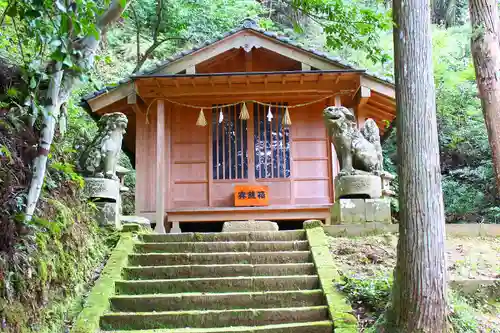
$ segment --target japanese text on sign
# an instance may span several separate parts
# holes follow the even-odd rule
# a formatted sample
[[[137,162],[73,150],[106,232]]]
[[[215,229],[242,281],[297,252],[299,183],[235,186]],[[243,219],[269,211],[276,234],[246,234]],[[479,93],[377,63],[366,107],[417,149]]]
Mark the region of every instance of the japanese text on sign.
[[[235,201],[235,206],[268,206],[268,186],[263,186],[241,185],[235,185],[234,189]]]

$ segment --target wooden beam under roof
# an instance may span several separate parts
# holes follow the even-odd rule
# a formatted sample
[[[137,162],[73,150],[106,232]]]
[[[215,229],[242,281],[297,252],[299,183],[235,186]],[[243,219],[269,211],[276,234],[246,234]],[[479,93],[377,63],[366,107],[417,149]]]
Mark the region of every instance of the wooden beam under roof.
[[[330,81],[324,81],[319,84],[308,82],[293,84],[289,82],[285,85],[280,83],[270,82],[266,86],[262,83],[248,82],[244,81],[240,83],[231,82],[231,86],[216,85],[216,86],[198,84],[195,89],[192,85],[183,85],[178,88],[173,88],[166,85],[157,87],[147,86],[137,83],[137,91],[142,98],[153,98],[164,97],[169,98],[193,96],[220,96],[243,95],[268,95],[277,94],[281,95],[290,94],[299,94],[314,93],[331,94],[342,91],[348,91],[352,94],[356,90],[354,84],[348,82],[335,85]]]
[[[388,84],[387,83],[383,83],[377,80],[368,77],[362,76],[360,81],[360,85],[366,87],[390,98],[395,99],[395,89]]]
[[[381,110],[368,104],[367,104],[363,106],[363,110],[370,113],[371,114],[375,115],[381,119],[384,120],[392,121],[396,116],[395,112],[393,113],[388,112],[383,110]]]
[[[353,104],[356,106],[361,106],[367,103],[369,99],[371,96],[371,90],[368,88],[364,86],[360,86],[358,90],[353,97]]]
[[[371,99],[380,103],[386,104],[395,108],[396,106],[396,100],[394,99],[378,93],[376,91],[372,91],[372,94]]]
[[[133,82],[127,82],[116,88],[110,91],[100,95],[93,98],[88,99],[87,102],[93,112],[99,111],[101,109],[116,102],[126,98],[131,94],[134,93],[134,86]]]
[[[381,110],[386,111],[391,113],[395,113],[395,108],[394,106],[381,103],[378,102],[374,100],[370,99],[368,102],[369,105]]]
[[[331,92],[327,93],[309,93],[299,94],[295,93],[289,94],[276,94],[256,95],[240,94],[228,96],[199,96],[193,95],[181,97],[169,98],[172,102],[173,101],[185,104],[198,105],[201,107],[210,107],[214,104],[221,104],[234,103],[244,101],[251,99],[263,102],[281,102],[286,101],[291,105],[299,104],[323,99],[331,95]],[[145,99],[147,106],[156,98]],[[317,105],[321,105],[321,101],[319,101]]]

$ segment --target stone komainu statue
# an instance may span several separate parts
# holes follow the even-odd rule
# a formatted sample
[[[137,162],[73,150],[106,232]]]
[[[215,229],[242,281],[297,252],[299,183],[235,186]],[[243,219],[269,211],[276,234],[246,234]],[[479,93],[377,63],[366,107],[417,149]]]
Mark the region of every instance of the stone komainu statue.
[[[340,163],[340,175],[347,175],[356,173],[357,170],[375,174],[380,174],[383,170],[383,161],[379,130],[373,119],[367,119],[362,129],[358,130],[354,114],[348,109],[344,107],[326,107],[323,112],[324,121],[333,144]]]
[[[117,179],[116,172],[116,167],[122,143],[123,136],[126,131],[128,120],[126,116],[122,113],[117,113],[104,114],[98,122],[98,132],[96,136],[89,146],[84,151],[79,160],[79,169],[85,176],[90,177]]]

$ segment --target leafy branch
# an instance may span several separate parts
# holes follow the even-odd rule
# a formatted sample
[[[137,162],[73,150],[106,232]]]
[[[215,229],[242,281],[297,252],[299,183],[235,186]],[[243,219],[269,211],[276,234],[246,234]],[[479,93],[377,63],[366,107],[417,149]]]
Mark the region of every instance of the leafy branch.
[[[390,11],[379,12],[370,8],[363,7],[355,3],[348,3],[342,0],[284,0],[293,10],[312,20],[321,26],[326,34],[327,46],[333,49],[340,49],[347,46],[355,50],[362,50],[368,53],[368,58],[374,62],[379,62],[383,63],[390,59],[389,55],[379,46],[379,34],[392,28],[392,19]],[[300,27],[300,23],[296,21],[295,25]]]
[[[86,77],[93,64],[102,33],[121,16],[127,6],[127,0],[111,0],[106,7],[101,7],[93,0],[63,1],[41,1],[17,0],[14,7],[10,2],[2,15],[10,17],[16,35],[19,51],[23,60],[23,70],[27,75],[32,123],[40,116],[38,110],[41,110],[41,127],[37,154],[33,162],[33,174],[27,198],[26,213],[26,221],[30,220],[34,213],[44,181],[48,157],[58,123],[61,134],[64,134],[67,120],[66,106],[72,92]],[[40,51],[28,55],[24,49],[28,49]],[[41,89],[42,82],[45,88]]]
[[[134,22],[136,37],[136,65],[131,74],[137,73],[143,66],[147,59],[149,59],[157,48],[166,42],[173,40],[184,41],[186,38],[174,36],[169,36],[161,38],[162,30],[162,24],[165,20],[165,5],[164,0],[157,0],[156,7],[156,11],[154,23],[152,27],[152,44],[146,49],[144,53],[141,53],[141,32],[142,34],[141,18],[138,14],[136,9],[133,4],[131,6],[132,18]]]

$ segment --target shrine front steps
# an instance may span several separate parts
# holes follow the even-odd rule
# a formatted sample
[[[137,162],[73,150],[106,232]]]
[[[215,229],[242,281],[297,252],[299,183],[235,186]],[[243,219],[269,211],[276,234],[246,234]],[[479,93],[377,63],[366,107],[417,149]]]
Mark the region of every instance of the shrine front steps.
[[[276,265],[277,264],[241,264],[236,264],[191,265],[153,266],[132,266],[124,268],[123,275],[127,280],[137,280],[162,279],[167,276],[173,279],[186,278],[221,277],[256,276],[273,276],[296,275],[313,275],[317,273],[313,263],[288,263]]]
[[[224,241],[220,242],[190,242],[168,243],[162,242],[140,243],[135,246],[135,251],[139,253],[163,253],[167,252],[178,253],[206,253],[217,252],[221,253],[228,252],[264,252],[287,251],[309,251],[309,246],[307,241]]]
[[[115,281],[115,296],[110,297],[110,310],[100,317],[101,331],[119,333],[165,333],[238,332],[283,333],[287,332],[308,333],[332,333],[334,324],[328,319],[328,307],[313,263],[305,232],[301,230],[278,232],[248,232],[203,234],[144,234],[135,245],[134,253],[129,255],[128,266],[123,269],[122,280]]]
[[[154,311],[167,311],[200,310],[198,309],[211,310],[242,309],[250,308],[254,309],[279,308],[286,306],[290,306],[294,308],[312,306],[320,306],[324,305],[324,296],[321,289],[312,289],[310,290],[274,291],[258,292],[238,292],[216,293],[185,293],[156,295],[152,294],[146,295],[118,295],[110,299],[111,309],[118,312],[128,312],[141,311],[145,312]]]
[[[167,329],[139,330],[122,330],[104,331],[110,333],[233,333],[231,332],[238,333],[332,333],[333,327],[332,322],[328,320],[323,320],[323,321],[277,324],[258,326],[237,326],[223,327],[201,328],[189,328]]]

